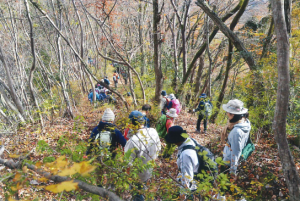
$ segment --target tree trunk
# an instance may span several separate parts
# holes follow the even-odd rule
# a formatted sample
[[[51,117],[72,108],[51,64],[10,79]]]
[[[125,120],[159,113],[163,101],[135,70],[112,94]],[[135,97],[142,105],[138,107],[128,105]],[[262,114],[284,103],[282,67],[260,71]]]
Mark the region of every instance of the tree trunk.
[[[287,27],[284,15],[284,7],[283,0],[277,1],[271,1],[273,16],[275,25],[275,29],[277,38],[277,54],[278,76],[278,81],[277,98],[275,111],[273,125],[274,136],[278,146],[278,151],[280,158],[284,174],[288,188],[291,201],[299,200],[300,196],[300,180],[299,175],[296,168],[293,157],[290,151],[288,141],[287,143],[286,128],[286,119],[288,111],[289,97],[289,86],[290,82],[289,65],[289,38],[288,34]]]
[[[29,82],[28,80],[29,85],[29,89],[32,100],[34,105],[39,112],[38,113],[40,120],[42,129],[44,126],[43,119],[41,113],[38,103],[38,102],[33,91],[33,80],[34,72],[36,68],[36,63],[35,46],[33,34],[33,29],[32,22],[30,14],[29,6],[27,0],[24,0],[25,7],[30,29],[30,41],[32,56],[33,58],[32,65],[29,76]]]
[[[212,72],[211,71],[211,67],[212,63],[211,58],[209,46],[209,17],[207,14],[206,25],[206,46],[207,44],[206,50],[209,62],[208,78],[208,96],[211,100],[211,76]]]
[[[153,38],[154,54],[153,58],[154,62],[155,78],[156,82],[155,97],[156,104],[159,104],[160,102],[160,95],[163,88],[163,79],[161,66],[160,55],[161,48],[160,45],[160,27],[159,25],[161,17],[160,18],[159,7],[159,0],[153,0]]]
[[[15,89],[13,85],[13,81],[11,75],[10,76],[10,71],[7,66],[3,52],[1,47],[3,46],[1,44],[0,47],[0,59],[2,62],[5,70],[7,81],[10,91],[10,93],[11,97],[17,108],[22,117],[23,121],[25,119],[26,121],[25,116],[24,109],[21,102],[18,97],[16,93]]]
[[[196,95],[196,97],[198,97],[201,83],[201,78],[204,66],[204,58],[202,55],[199,59],[199,65],[197,74],[195,87],[194,91]]]

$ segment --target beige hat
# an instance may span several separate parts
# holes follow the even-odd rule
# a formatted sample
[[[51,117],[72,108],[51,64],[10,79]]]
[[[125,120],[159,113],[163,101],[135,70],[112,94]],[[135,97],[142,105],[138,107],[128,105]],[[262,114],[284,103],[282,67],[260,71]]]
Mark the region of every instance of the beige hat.
[[[243,107],[244,103],[241,101],[237,99],[232,99],[234,100],[230,100],[227,104],[223,104],[222,108],[227,112],[233,114],[244,114],[248,112],[248,109]]]
[[[109,121],[114,121],[115,117],[114,113],[113,112],[110,108],[107,108],[104,113],[102,117],[102,121],[106,121],[111,122]]]
[[[175,108],[171,108],[166,114],[166,115],[174,118],[178,117],[177,112],[176,114],[176,109]]]

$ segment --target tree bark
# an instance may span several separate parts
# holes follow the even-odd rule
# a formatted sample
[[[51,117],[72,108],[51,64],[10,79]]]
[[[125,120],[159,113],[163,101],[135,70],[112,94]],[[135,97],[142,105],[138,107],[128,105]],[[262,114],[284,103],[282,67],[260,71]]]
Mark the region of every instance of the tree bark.
[[[33,29],[32,22],[31,18],[30,13],[28,2],[27,0],[24,0],[25,7],[30,29],[30,43],[32,55],[33,58],[32,65],[29,76],[29,82],[28,80],[30,94],[34,105],[36,108],[37,109],[40,120],[41,126],[43,129],[44,125],[43,120],[39,106],[33,90],[33,80],[34,72],[36,68],[36,61],[35,44],[33,34]]]
[[[277,39],[277,54],[278,76],[278,81],[277,98],[275,111],[273,125],[274,136],[278,146],[278,151],[280,158],[284,174],[288,188],[291,201],[299,200],[300,196],[300,180],[299,175],[296,168],[292,154],[291,154],[287,140],[286,131],[286,119],[288,111],[289,99],[289,86],[290,82],[289,65],[289,39],[287,27],[284,15],[284,5],[283,0],[279,0],[277,1],[271,1],[271,3]]]
[[[198,97],[201,83],[201,78],[204,66],[204,58],[202,55],[199,59],[199,65],[197,74],[195,87],[194,91],[196,95],[196,97]]]
[[[21,117],[22,123],[25,119],[26,121],[25,116],[24,110],[22,104],[17,95],[15,89],[13,85],[13,81],[11,75],[10,76],[10,71],[7,66],[4,55],[2,49],[2,45],[0,45],[0,60],[2,61],[5,71],[8,84],[10,91],[10,93],[11,97],[17,108],[22,117],[22,119]]]
[[[161,66],[160,53],[161,49],[159,41],[160,40],[159,35],[160,37],[160,25],[159,25],[161,17],[159,11],[159,0],[153,0],[153,39],[154,53],[153,57],[154,63],[155,77],[156,83],[155,94],[155,98],[156,104],[159,104],[160,103],[160,99],[162,88],[163,90],[163,79]]]

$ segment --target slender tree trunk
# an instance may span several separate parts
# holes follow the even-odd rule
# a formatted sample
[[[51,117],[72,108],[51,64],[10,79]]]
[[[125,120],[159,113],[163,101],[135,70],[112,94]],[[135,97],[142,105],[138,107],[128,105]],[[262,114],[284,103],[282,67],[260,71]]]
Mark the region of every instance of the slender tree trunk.
[[[18,97],[16,93],[15,89],[13,85],[13,81],[11,76],[10,74],[10,70],[9,70],[5,60],[5,58],[1,47],[3,46],[1,44],[0,47],[0,59],[2,62],[5,70],[7,82],[10,90],[10,93],[11,97],[17,108],[22,117],[22,121],[24,121],[25,117],[24,109],[21,102]]]
[[[158,6],[159,6],[159,0],[153,0],[153,36],[154,54],[153,58],[154,62],[155,78],[156,81],[155,98],[156,103],[159,104],[160,100],[161,92],[163,88],[163,78],[161,66],[160,55],[161,48],[159,42],[160,30],[160,26],[159,24],[161,19]]]
[[[207,45],[206,50],[209,62],[208,78],[208,98],[209,96],[211,100],[211,72],[212,74],[211,70],[211,66],[212,64],[210,51],[209,46],[209,17],[207,14],[206,25],[206,43]]]
[[[198,97],[201,83],[201,78],[204,66],[204,58],[202,55],[199,59],[199,65],[197,74],[195,87],[194,92],[196,95],[196,97]]]
[[[300,196],[300,180],[299,175],[296,168],[293,157],[290,151],[288,141],[287,143],[286,128],[286,120],[288,111],[289,99],[289,86],[290,82],[289,63],[289,38],[285,19],[284,10],[284,0],[279,0],[277,1],[271,1],[273,16],[275,25],[275,29],[277,40],[277,54],[278,76],[278,81],[277,98],[274,118],[273,125],[274,136],[278,146],[278,151],[280,158],[284,174],[288,188],[291,201],[299,200]]]
[[[26,9],[26,12],[29,24],[30,30],[30,41],[32,56],[33,58],[32,65],[29,76],[29,89],[31,97],[33,101],[33,103],[36,108],[37,109],[41,124],[42,129],[44,126],[43,120],[38,103],[33,90],[33,80],[34,72],[36,68],[36,61],[35,44],[33,34],[33,29],[32,22],[30,14],[29,6],[27,0],[24,0],[25,5]]]

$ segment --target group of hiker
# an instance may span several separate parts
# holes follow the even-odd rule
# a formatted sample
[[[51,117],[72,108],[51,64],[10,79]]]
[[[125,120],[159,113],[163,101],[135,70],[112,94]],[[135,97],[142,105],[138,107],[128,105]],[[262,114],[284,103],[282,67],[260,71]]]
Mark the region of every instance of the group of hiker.
[[[123,133],[117,127],[114,123],[115,119],[115,113],[109,108],[106,109],[99,124],[93,130],[90,136],[88,149],[85,155],[89,155],[94,147],[100,151],[106,148],[112,152],[112,157],[115,157],[114,151],[120,144],[124,149],[125,153],[131,150],[131,162],[136,158],[141,158],[144,164],[150,161],[155,160],[161,156],[163,158],[170,158],[177,147],[177,164],[179,171],[177,179],[181,185],[179,186],[184,189],[188,189],[192,192],[197,189],[197,183],[202,181],[195,176],[203,170],[215,176],[218,172],[218,167],[213,154],[205,147],[200,145],[195,139],[191,138],[181,126],[175,124],[175,120],[181,112],[181,106],[179,101],[174,94],[167,95],[166,91],[161,92],[162,97],[160,106],[161,108],[161,116],[155,124],[149,120],[149,114],[152,107],[148,104],[143,105],[140,111],[136,110],[131,112],[128,117],[129,122]],[[222,143],[226,142],[223,153],[223,160],[225,165],[221,166],[221,171],[229,172],[231,174],[236,175],[240,158],[244,149],[251,141],[249,136],[251,128],[250,122],[248,118],[248,109],[243,107],[243,102],[235,98],[222,106],[226,112],[228,119],[228,124],[222,133],[221,138]],[[200,133],[200,123],[204,119],[204,134],[207,130],[207,119],[211,112],[212,108],[212,104],[208,99],[206,94],[201,94],[199,106],[192,112],[199,112],[196,133]],[[140,172],[139,177],[140,179],[139,184],[145,183],[152,175],[152,168]],[[144,196],[138,193],[133,196],[133,200],[144,200]],[[203,156],[200,152],[206,153],[206,157]],[[161,147],[164,142],[165,148]]]
[[[97,83],[95,87],[96,102],[97,101],[98,101],[106,103],[115,103],[116,101],[116,100],[112,94],[112,92],[108,89],[107,89],[99,83]],[[89,92],[88,97],[88,99],[92,105],[93,102],[93,98],[94,94],[92,89],[90,89]],[[106,79],[108,78],[104,78],[104,80]],[[106,82],[104,81],[103,81],[104,83]]]

